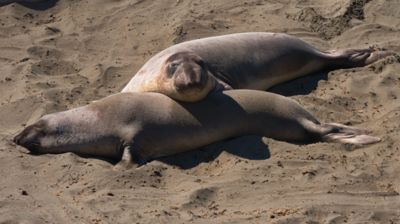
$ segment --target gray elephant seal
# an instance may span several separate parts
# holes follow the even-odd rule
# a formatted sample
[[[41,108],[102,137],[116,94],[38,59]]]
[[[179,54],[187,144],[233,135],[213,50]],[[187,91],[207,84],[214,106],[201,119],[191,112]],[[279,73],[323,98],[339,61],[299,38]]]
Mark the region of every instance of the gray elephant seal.
[[[156,93],[121,93],[110,96],[82,107],[43,116],[39,121],[27,127],[13,139],[15,143],[24,147],[34,153],[58,153],[71,152],[96,156],[120,158],[126,163],[134,161],[147,161],[154,158],[166,156],[195,149],[218,141],[233,137],[247,135],[258,135],[289,142],[305,142],[328,141],[348,143],[363,145],[378,142],[379,138],[368,135],[364,131],[351,127],[334,123],[326,124],[321,123],[295,101],[286,97],[267,92],[251,90],[231,90],[211,94],[206,99],[196,103],[179,103],[162,94]]]
[[[205,38],[184,42],[170,47],[160,52],[146,62],[123,89],[122,92],[158,92],[180,101],[194,102],[203,99],[209,92],[233,89],[246,89],[265,90],[277,84],[322,70],[365,66],[393,53],[386,51],[382,51],[371,49],[350,49],[327,52],[323,52],[298,38],[286,34],[255,32],[253,33],[241,33]]]

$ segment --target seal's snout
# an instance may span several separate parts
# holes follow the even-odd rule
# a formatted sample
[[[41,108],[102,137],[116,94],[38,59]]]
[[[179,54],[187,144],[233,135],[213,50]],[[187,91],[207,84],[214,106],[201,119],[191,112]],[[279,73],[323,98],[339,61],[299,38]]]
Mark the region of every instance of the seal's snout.
[[[178,74],[175,81],[175,85],[178,91],[185,91],[195,89],[200,89],[204,88],[207,83],[207,75],[205,71],[201,68],[197,67],[192,67],[186,66],[181,74]]]
[[[30,126],[26,128],[20,133],[13,138],[13,142],[18,145],[23,147],[27,149],[32,153],[37,153],[40,146],[40,142],[39,140],[41,131],[36,127]]]

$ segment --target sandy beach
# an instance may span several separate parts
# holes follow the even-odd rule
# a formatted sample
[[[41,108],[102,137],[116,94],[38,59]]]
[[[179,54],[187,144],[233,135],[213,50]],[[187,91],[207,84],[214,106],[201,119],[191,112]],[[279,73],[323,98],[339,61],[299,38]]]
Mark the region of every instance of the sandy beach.
[[[91,1],[61,0],[27,4],[7,4],[0,7],[0,223],[58,223],[280,223],[400,223],[400,56],[391,56],[366,67],[331,71],[312,75],[275,87],[271,91],[288,96],[296,100],[322,121],[341,123],[371,130],[373,134],[382,138],[380,143],[362,147],[333,143],[321,143],[297,145],[254,136],[248,136],[217,143],[195,151],[153,161],[139,168],[115,172],[112,162],[97,158],[86,158],[70,153],[55,155],[32,156],[12,142],[13,136],[43,115],[76,107],[120,91],[142,65],[154,54],[174,44],[197,38],[240,32],[281,32],[299,37],[322,50],[346,48],[378,47],[400,53],[400,2],[396,0],[197,0],[103,0]]]

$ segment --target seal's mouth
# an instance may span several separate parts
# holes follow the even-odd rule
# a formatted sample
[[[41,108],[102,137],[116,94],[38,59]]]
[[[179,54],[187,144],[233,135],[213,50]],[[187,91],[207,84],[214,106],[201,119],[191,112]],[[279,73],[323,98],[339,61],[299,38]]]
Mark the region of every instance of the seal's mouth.
[[[39,154],[40,144],[41,143],[35,142],[32,142],[28,143],[22,146],[29,150],[30,154]]]

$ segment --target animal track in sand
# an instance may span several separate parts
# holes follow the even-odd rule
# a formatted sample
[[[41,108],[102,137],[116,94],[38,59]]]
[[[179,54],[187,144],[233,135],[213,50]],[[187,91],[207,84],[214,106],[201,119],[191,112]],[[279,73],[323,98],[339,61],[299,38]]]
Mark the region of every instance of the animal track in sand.
[[[79,71],[72,62],[64,61],[65,60],[44,59],[31,65],[31,73],[39,75],[47,75],[51,76],[58,75],[63,75],[75,73]]]
[[[343,15],[331,18],[326,18],[320,15],[314,8],[308,7],[303,9],[295,15],[289,17],[296,21],[305,22],[310,28],[314,32],[319,33],[322,38],[326,40],[329,40],[343,33],[347,29],[352,26],[350,25],[351,19],[364,20],[364,6],[371,0],[351,0],[345,11]]]
[[[60,59],[63,55],[61,51],[57,49],[45,47],[46,46],[36,46],[38,45],[27,48],[27,51],[30,56],[30,57],[40,59]]]
[[[194,192],[190,193],[188,202],[184,203],[181,207],[188,209],[200,207],[207,207],[210,203],[216,197],[218,188],[212,187],[204,187],[193,191]]]

